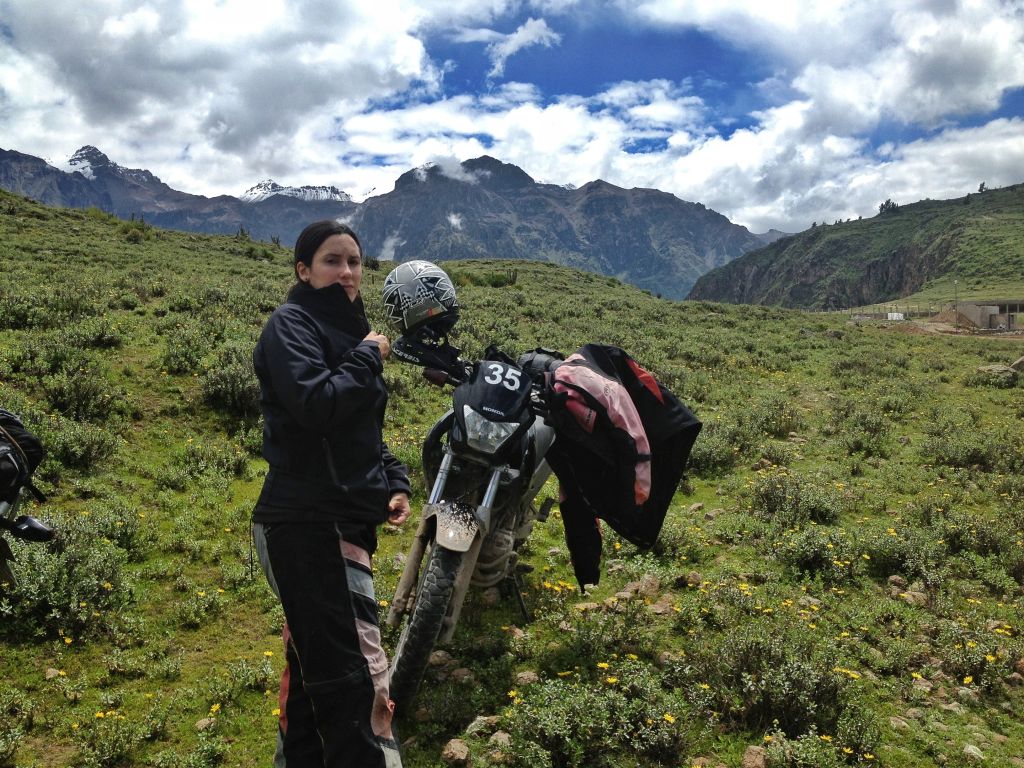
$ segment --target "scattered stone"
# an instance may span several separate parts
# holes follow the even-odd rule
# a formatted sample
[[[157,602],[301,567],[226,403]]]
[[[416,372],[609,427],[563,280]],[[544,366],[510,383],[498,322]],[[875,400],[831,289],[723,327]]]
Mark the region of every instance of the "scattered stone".
[[[932,721],[928,723],[928,729],[934,731],[945,733],[949,731],[951,728],[940,721]]]
[[[456,738],[448,742],[443,749],[441,757],[444,762],[450,765],[461,766],[466,766],[470,765],[470,753],[468,745],[461,739]]]
[[[924,716],[924,712],[917,708],[911,708],[906,711],[905,715],[909,718],[916,720],[923,720]]]
[[[497,716],[477,716],[474,720],[466,729],[466,734],[473,735],[491,732],[496,728],[501,719]]]
[[[916,606],[925,606],[928,602],[928,595],[922,592],[914,591],[908,591],[899,593],[899,598],[909,605]]]
[[[547,555],[552,557],[561,555],[562,551],[559,547],[554,547],[547,550]]]
[[[964,748],[963,753],[965,758],[973,762],[983,762],[985,759],[984,755],[980,749],[976,746],[968,743]]]
[[[933,688],[932,683],[923,678],[915,678],[912,684],[914,688],[927,694],[931,692]]]
[[[649,606],[649,610],[656,615],[666,615],[672,613],[674,609],[674,597],[670,594],[666,593],[656,602]]]
[[[658,592],[661,586],[660,581],[656,576],[649,574],[642,578],[638,588],[639,594],[645,597],[654,597]]]
[[[615,593],[614,598],[618,601],[627,601],[633,598],[637,594],[633,591],[631,591],[627,588],[628,589]]]
[[[765,748],[758,746],[748,746],[744,753],[741,764],[741,768],[766,768],[767,764],[767,757]]]
[[[696,571],[692,571],[687,574],[686,581],[689,586],[693,587],[697,587],[701,585],[704,581],[703,577],[701,573]]]
[[[675,655],[669,651],[663,651],[656,657],[656,665],[660,668],[664,668],[675,661]]]
[[[1018,370],[1010,366],[997,364],[991,365],[981,366],[977,368],[977,373],[981,374],[987,378],[989,382],[995,385],[1007,387],[1014,385],[1017,379]]]
[[[698,502],[693,504],[689,507],[689,511],[692,513],[700,512],[704,507],[703,503]]]
[[[1011,363],[1009,367],[1019,372],[1024,372],[1024,356],[1022,356],[1013,363]]]
[[[406,560],[406,556],[404,552],[400,551],[394,555],[393,561],[396,566],[403,566]]]
[[[959,700],[967,702],[978,702],[978,692],[974,689],[964,686],[956,688],[956,696]]]
[[[512,626],[509,631],[510,635],[513,639],[520,640],[526,637],[526,632],[522,629],[516,626]]]
[[[464,684],[473,682],[475,678],[473,672],[469,669],[464,667],[453,670],[451,674],[451,677],[455,682]]]
[[[599,610],[601,606],[595,602],[583,602],[576,605],[576,609],[582,613]]]
[[[798,604],[802,607],[820,606],[822,602],[818,599],[808,595],[804,595],[798,600]]]
[[[904,446],[911,444],[911,438],[907,436],[901,436],[897,439],[899,443]]]
[[[491,746],[499,748],[507,748],[511,745],[512,739],[511,734],[502,730],[498,730],[489,738],[488,742]]]
[[[1018,687],[1024,684],[1024,676],[1017,672],[1014,672],[1008,676],[1006,680],[1007,684],[1013,687]]]
[[[1020,657],[1015,664],[1015,671],[1024,675],[1024,657]]]
[[[216,718],[210,717],[201,719],[196,722],[195,726],[198,731],[206,731],[211,729],[215,726],[216,722]]]
[[[887,581],[889,585],[903,589],[907,588],[907,583],[905,579],[898,575],[891,575]]]
[[[961,704],[954,702],[940,705],[940,709],[951,712],[955,714],[961,714],[965,711],[964,708]]]
[[[539,681],[539,675],[535,672],[531,670],[525,670],[517,673],[515,677],[515,682],[517,687],[530,685]]]
[[[45,675],[45,679],[50,680],[57,677],[61,675],[60,671],[56,669],[51,667],[46,670]]]
[[[500,591],[498,587],[491,587],[482,592],[481,599],[484,605],[489,606],[495,606],[500,602],[501,596]]]
[[[890,725],[896,730],[903,731],[909,731],[911,728],[910,724],[902,718],[894,716],[889,718]]]
[[[454,659],[449,652],[442,650],[434,650],[431,654],[428,660],[428,664],[433,667],[443,667],[448,666],[454,663]]]

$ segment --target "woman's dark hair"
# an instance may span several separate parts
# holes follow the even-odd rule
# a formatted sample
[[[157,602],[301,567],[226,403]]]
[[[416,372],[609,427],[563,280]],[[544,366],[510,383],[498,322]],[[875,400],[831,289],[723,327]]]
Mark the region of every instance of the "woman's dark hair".
[[[295,244],[294,253],[294,267],[298,278],[297,266],[300,261],[311,268],[313,258],[316,252],[326,239],[334,235],[348,235],[356,242],[361,257],[363,252],[359,238],[350,227],[336,220],[321,220],[308,225],[300,234]]]

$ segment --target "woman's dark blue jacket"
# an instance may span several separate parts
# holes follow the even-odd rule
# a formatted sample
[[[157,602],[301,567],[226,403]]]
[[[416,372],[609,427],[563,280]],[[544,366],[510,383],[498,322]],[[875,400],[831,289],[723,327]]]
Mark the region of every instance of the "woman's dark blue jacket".
[[[389,452],[381,437],[388,392],[381,376],[382,362],[377,343],[363,340],[369,329],[361,298],[351,301],[339,283],[318,290],[298,282],[284,303],[270,317],[254,350],[254,365],[261,389],[261,407],[264,417],[263,454],[270,467],[252,517],[255,522],[339,521],[349,523],[376,525],[386,520],[388,501],[394,492],[411,493],[406,468]]]

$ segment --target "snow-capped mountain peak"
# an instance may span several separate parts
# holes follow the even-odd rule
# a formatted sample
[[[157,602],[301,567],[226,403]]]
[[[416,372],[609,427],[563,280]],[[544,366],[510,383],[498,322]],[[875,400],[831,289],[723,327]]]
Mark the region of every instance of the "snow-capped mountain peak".
[[[279,195],[296,198],[305,201],[329,201],[352,202],[351,196],[333,186],[314,186],[306,185],[298,187],[283,186],[270,179],[260,182],[239,196],[240,201],[251,203],[263,201],[275,195]]]
[[[103,153],[93,146],[87,145],[77,150],[69,159],[62,169],[70,173],[78,172],[90,180],[95,179],[95,169],[112,166],[109,158]]]

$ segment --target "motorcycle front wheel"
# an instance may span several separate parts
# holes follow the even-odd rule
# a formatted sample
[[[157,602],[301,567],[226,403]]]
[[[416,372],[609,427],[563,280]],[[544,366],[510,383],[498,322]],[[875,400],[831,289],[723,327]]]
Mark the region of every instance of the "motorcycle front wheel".
[[[395,703],[396,711],[403,712],[412,702],[416,695],[435,644],[441,632],[452,596],[454,585],[464,554],[446,549],[432,542],[426,566],[420,581],[413,610],[401,633],[394,654],[390,678],[390,697]]]

